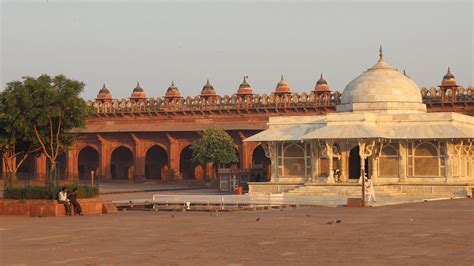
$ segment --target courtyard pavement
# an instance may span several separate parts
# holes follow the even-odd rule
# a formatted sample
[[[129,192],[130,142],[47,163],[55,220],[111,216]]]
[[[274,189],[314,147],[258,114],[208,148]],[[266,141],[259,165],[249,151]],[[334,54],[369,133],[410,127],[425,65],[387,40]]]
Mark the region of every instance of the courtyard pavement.
[[[0,217],[0,264],[57,265],[71,264],[76,265],[88,264],[161,265],[358,265],[474,265],[474,256],[472,245],[474,241],[474,199],[459,199],[388,206],[376,208],[289,208],[276,210],[217,213],[187,212],[159,212],[129,211],[116,214],[75,217],[52,217],[40,218],[5,216]]]

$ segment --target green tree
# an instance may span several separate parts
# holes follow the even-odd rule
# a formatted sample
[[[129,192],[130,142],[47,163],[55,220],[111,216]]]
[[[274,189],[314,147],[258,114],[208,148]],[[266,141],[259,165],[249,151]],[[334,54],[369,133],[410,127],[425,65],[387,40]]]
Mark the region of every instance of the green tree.
[[[22,164],[28,157],[36,154],[40,151],[40,147],[36,144],[32,129],[25,112],[32,106],[31,97],[28,97],[28,92],[20,81],[12,81],[6,85],[5,90],[0,93],[0,149],[7,173],[13,174],[13,178]]]
[[[235,145],[231,137],[225,130],[217,128],[208,128],[200,134],[200,138],[194,143],[191,148],[193,151],[193,161],[200,164],[204,166],[204,170],[208,167],[205,167],[208,162],[213,163],[214,177],[218,176],[217,175],[217,169],[219,164],[235,163],[239,161],[235,151]]]
[[[29,77],[23,77],[22,81],[16,81],[8,83],[5,91],[17,91],[20,96],[16,108],[22,111],[20,115],[23,126],[28,133],[28,139],[34,142],[33,146],[40,147],[41,152],[45,155],[50,162],[50,174],[54,173],[56,168],[56,160],[59,154],[68,146],[72,143],[74,135],[69,131],[74,128],[84,127],[87,116],[90,114],[91,110],[83,99],[79,97],[84,88],[85,84],[82,82],[70,79],[63,75],[52,77],[46,75],[42,75],[37,78]]]

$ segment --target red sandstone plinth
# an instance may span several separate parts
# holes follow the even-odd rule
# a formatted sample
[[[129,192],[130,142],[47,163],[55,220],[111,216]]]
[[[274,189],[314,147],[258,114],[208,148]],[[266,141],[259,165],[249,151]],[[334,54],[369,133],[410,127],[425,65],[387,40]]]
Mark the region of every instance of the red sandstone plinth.
[[[30,216],[35,217],[58,216],[66,216],[64,205],[58,203],[54,200],[18,200],[0,199],[0,215],[7,215]],[[99,198],[91,198],[89,199],[79,199],[82,209],[84,215],[108,213],[114,213],[114,206],[109,202],[104,202]],[[104,204],[107,204],[106,208],[104,210]]]

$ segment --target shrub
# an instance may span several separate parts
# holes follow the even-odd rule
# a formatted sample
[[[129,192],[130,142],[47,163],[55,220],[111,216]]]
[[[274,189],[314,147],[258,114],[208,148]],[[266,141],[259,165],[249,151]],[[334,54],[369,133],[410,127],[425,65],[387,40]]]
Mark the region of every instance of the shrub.
[[[85,186],[79,185],[69,184],[67,185],[60,185],[52,187],[42,186],[35,186],[13,187],[5,187],[3,194],[5,199],[56,199],[60,189],[64,186],[68,188],[68,191],[72,191],[73,188],[78,188],[78,198],[90,198],[95,197],[99,195],[99,191],[98,187]]]

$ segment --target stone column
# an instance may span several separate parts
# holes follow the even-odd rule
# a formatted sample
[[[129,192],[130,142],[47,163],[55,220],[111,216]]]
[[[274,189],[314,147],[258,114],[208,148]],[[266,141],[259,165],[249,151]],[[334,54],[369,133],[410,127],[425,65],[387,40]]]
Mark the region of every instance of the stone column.
[[[406,183],[407,181],[407,168],[408,164],[407,149],[407,142],[400,141],[399,146],[399,183]]]
[[[168,174],[170,178],[176,179],[180,179],[180,155],[179,144],[177,140],[167,133],[166,135],[168,139],[168,143],[169,147],[168,146],[169,154],[169,169]]]
[[[47,157],[42,153],[40,156],[35,158],[35,174],[37,179],[35,180],[40,181],[45,181],[47,172],[46,161],[47,161]]]
[[[374,184],[377,184],[378,176],[378,163],[379,161],[377,156],[375,155],[374,155],[370,158],[372,158],[371,163],[371,179],[372,179]]]
[[[75,180],[73,179],[78,178],[78,162],[77,164],[78,158],[78,151],[76,148],[72,147],[66,151],[67,160],[67,180],[70,181]]]
[[[333,146],[333,142],[331,141],[326,141],[325,145],[326,145],[328,159],[329,161],[329,170],[328,177],[326,182],[330,184],[334,184],[335,182],[334,178],[333,161],[334,157]]]
[[[142,180],[146,179],[145,174],[145,161],[146,153],[145,155],[144,145],[143,141],[134,134],[132,132],[131,137],[134,142],[135,146],[134,147],[134,158],[133,179]]]
[[[341,182],[347,182],[348,172],[348,161],[349,153],[347,145],[347,143],[341,143],[340,148],[341,146],[341,162],[340,160],[341,165],[340,178]]]
[[[106,139],[102,137],[100,135],[96,135],[100,143],[99,148],[99,173],[95,173],[95,177],[98,178],[103,178],[109,180],[113,179],[112,178],[111,171],[111,157],[110,142]]]
[[[318,147],[318,143],[314,141],[312,141],[311,144],[311,164],[312,162],[311,169],[311,182],[317,182],[318,176],[318,154],[319,150]]]
[[[271,177],[271,182],[277,182],[278,174],[278,159],[277,155],[278,153],[277,148],[278,150],[278,146],[277,142],[273,142],[269,144],[269,151],[271,159],[272,170]]]

